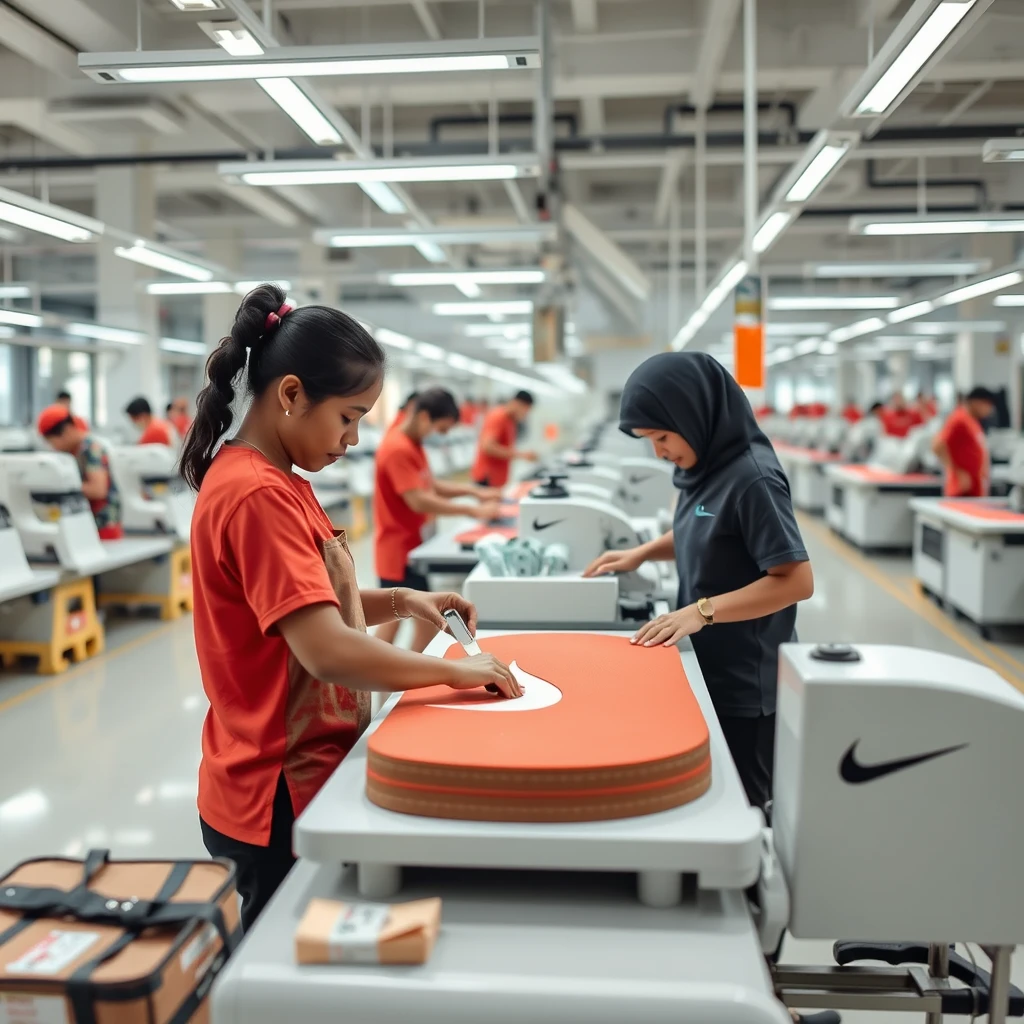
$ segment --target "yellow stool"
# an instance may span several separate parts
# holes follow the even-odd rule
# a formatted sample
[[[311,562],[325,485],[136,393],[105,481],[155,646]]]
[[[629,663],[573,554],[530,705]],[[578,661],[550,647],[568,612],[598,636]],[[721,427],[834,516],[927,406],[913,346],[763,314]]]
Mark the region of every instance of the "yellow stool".
[[[91,578],[79,578],[57,584],[52,590],[8,602],[0,619],[0,662],[5,668],[12,667],[17,658],[24,656],[37,656],[39,674],[56,674],[66,671],[72,662],[78,663],[103,652],[105,644],[104,628],[97,618],[94,586]]]
[[[183,544],[163,557],[133,564],[101,575],[100,607],[116,606],[128,608],[157,607],[162,620],[176,619],[193,609],[193,598],[190,547]]]

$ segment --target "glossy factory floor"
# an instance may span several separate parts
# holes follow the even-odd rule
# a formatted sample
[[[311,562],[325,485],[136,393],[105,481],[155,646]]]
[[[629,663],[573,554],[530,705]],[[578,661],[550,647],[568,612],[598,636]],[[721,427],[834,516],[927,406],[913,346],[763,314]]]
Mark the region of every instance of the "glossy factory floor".
[[[140,620],[114,621],[109,626],[107,653],[54,679],[0,672],[0,868],[31,856],[49,854],[79,855],[92,846],[106,846],[119,856],[172,857],[204,855],[195,808],[196,772],[200,754],[200,731],[206,704],[200,682],[189,617],[169,624]],[[1024,636],[1003,637],[1001,643],[986,643],[971,627],[957,624],[915,592],[907,559],[868,560],[831,536],[820,520],[801,519],[815,574],[816,595],[801,608],[798,627],[802,640],[900,643],[943,651],[985,663],[1024,691]],[[831,950],[828,943],[787,941],[784,957],[791,962],[828,963]],[[904,1015],[845,1013],[844,1021],[880,1024],[911,1019]],[[363,583],[370,585],[371,554],[366,541],[353,546]],[[1014,974],[1018,984],[1024,983],[1024,957],[1019,957]]]

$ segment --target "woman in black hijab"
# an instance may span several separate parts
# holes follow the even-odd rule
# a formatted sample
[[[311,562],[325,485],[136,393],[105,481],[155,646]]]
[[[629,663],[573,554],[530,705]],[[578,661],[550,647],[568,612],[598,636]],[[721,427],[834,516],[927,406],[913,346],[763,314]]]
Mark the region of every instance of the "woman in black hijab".
[[[813,575],[792,508],[789,485],[769,441],[759,429],[746,396],[723,366],[707,353],[661,354],[648,359],[629,376],[621,399],[620,430],[651,440],[656,455],[677,465],[674,482],[679,491],[672,533],[630,551],[605,553],[586,570],[588,576],[633,570],[647,560],[675,560],[679,577],[678,610],[655,619],[636,632],[632,642],[646,646],[675,643],[690,636],[750,803],[763,809],[772,794],[778,646],[795,638],[796,603],[812,596]]]

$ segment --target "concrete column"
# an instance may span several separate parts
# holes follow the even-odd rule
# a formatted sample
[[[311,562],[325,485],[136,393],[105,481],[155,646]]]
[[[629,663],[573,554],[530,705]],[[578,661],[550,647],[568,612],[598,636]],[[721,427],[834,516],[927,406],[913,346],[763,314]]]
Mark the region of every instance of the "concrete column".
[[[156,272],[115,255],[114,248],[124,243],[101,236],[97,243],[97,319],[101,324],[145,332],[141,345],[123,347],[100,357],[100,371],[97,375],[96,413],[99,426],[122,424],[124,407],[133,397],[146,396],[155,408],[163,408],[167,398],[161,391],[157,302],[140,290],[145,281],[155,276]],[[152,239],[156,200],[153,168],[110,167],[96,169],[96,216],[109,226]]]
[[[202,296],[203,328],[203,340],[208,352],[212,351],[230,331],[241,296],[231,293]],[[212,240],[207,245],[207,256],[211,261],[221,264],[233,272],[240,272],[243,258],[243,243],[240,233],[234,232],[225,237]]]
[[[858,363],[836,358],[835,363],[834,388],[834,405],[837,411],[841,409],[850,402],[859,402],[858,393]]]
[[[908,380],[910,369],[910,358],[908,354],[902,353],[889,355],[886,361],[890,379],[890,394],[895,394],[904,390]]]

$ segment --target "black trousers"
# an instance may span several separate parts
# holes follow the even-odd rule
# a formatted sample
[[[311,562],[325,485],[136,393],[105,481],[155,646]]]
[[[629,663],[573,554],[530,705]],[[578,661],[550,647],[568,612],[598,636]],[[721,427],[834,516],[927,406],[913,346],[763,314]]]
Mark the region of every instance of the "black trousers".
[[[719,716],[725,738],[750,804],[763,810],[772,797],[775,738],[775,714],[748,718]]]
[[[269,846],[262,847],[237,840],[220,833],[200,818],[204,844],[211,856],[227,858],[235,862],[237,869],[237,887],[242,900],[241,923],[244,931],[248,931],[296,862],[292,852],[292,829],[295,817],[283,773],[279,780],[274,800]]]

